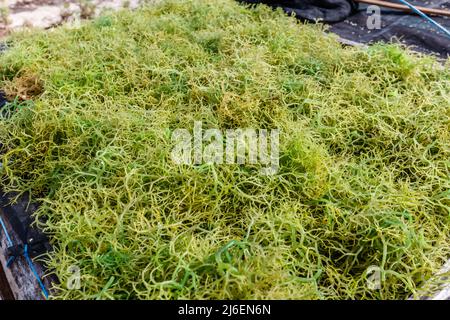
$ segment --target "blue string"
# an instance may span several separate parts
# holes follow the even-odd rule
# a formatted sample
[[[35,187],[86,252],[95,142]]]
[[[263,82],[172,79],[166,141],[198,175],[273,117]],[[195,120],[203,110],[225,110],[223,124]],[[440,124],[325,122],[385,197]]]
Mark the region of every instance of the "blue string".
[[[1,216],[0,219],[0,223],[5,234],[8,244],[9,247],[12,247],[13,245],[12,239],[10,237],[3,220]]]
[[[42,291],[46,299],[48,299],[48,293],[39,275],[36,270],[34,265],[28,253],[28,246],[29,245],[25,244],[24,249],[24,256],[33,274],[37,280]],[[6,226],[1,216],[0,217],[0,225],[1,225],[6,237],[8,244],[9,248],[13,246],[13,242],[6,228]],[[9,267],[13,261],[15,257],[10,257],[7,262],[7,267]]]
[[[38,282],[44,295],[47,300],[48,298],[48,293],[45,287],[45,286],[41,280],[40,277],[37,272],[31,259],[29,256],[28,251],[28,246],[29,245],[25,244],[24,249],[24,255],[29,265],[29,266]]]
[[[14,260],[16,258],[13,256],[11,256],[7,261],[7,264],[6,265],[8,269]]]
[[[404,0],[397,0],[407,6],[413,11],[429,22],[442,31],[450,38],[450,31],[448,30],[437,22],[429,17],[424,13],[421,11],[416,7],[408,2]]]

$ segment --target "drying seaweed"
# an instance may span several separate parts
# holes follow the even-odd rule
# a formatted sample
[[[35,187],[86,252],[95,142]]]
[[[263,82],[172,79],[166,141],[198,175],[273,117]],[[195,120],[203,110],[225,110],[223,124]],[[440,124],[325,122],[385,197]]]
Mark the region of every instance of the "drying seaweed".
[[[200,0],[196,1],[170,1],[133,12],[125,11],[101,17],[78,28],[59,28],[53,31],[13,35],[9,49],[0,56],[0,87],[18,96],[9,105],[11,117],[0,119],[1,179],[7,191],[28,192],[42,204],[36,214],[47,222],[41,226],[51,237],[55,250],[46,258],[49,269],[54,270],[61,282],[53,292],[58,299],[195,299],[348,299],[403,299],[414,293],[449,258],[450,74],[448,66],[393,45],[375,45],[368,48],[343,48],[334,36],[325,34],[321,25],[306,25],[262,5],[252,9],[227,0]],[[278,174],[267,176],[258,174],[260,165],[178,165],[171,161],[171,133],[178,128],[192,129],[195,121],[202,121],[203,128],[280,128],[280,166]],[[372,290],[367,284],[370,266],[381,269],[381,290]],[[71,266],[78,266],[81,276],[81,290],[68,290]]]

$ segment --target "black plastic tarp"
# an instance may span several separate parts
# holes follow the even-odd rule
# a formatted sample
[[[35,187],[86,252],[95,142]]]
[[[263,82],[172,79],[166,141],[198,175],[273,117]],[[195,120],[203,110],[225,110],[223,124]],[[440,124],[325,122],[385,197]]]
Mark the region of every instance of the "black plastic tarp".
[[[367,10],[368,6],[361,4],[356,12],[341,22],[332,24],[330,30],[343,38],[355,41],[360,43],[387,42],[399,42],[411,47],[412,49],[429,54],[436,54],[443,58],[450,56],[450,38],[431,24],[419,16],[406,13],[401,11],[381,8],[380,22],[382,28],[370,30],[367,25],[368,18],[373,15],[372,10]],[[450,11],[450,0],[431,0],[425,1],[411,0],[410,3],[421,6],[433,8],[446,8]],[[430,17],[449,30],[450,30],[450,19],[447,17]]]
[[[331,23],[341,21],[347,17],[357,8],[357,4],[350,0],[240,0],[243,2],[254,4],[262,3],[275,8],[278,7],[282,8],[287,14],[293,14],[302,19],[313,21],[320,20]]]
[[[419,16],[401,11],[380,7],[379,28],[373,28],[374,14],[377,14],[365,4],[357,4],[350,0],[244,0],[240,2],[255,4],[262,3],[274,7],[281,7],[287,14],[295,14],[299,19],[311,21],[320,21],[330,24],[330,31],[345,39],[364,44],[379,42],[398,42],[410,47],[414,50],[429,54],[434,54],[446,59],[450,54],[450,38],[431,24]],[[450,0],[410,0],[409,2],[415,5],[431,8],[450,9]],[[450,17],[431,17],[438,23],[450,30]],[[389,2],[400,3],[395,0]]]

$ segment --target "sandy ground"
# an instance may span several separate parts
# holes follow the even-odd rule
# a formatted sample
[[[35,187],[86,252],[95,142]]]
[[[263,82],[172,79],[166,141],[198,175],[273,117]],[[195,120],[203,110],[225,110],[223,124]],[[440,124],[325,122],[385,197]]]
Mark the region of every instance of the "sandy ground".
[[[117,10],[121,8],[136,8],[140,3],[147,2],[143,0],[51,0],[0,0],[0,38],[6,35],[10,32],[22,28],[32,27],[46,29],[68,22],[78,21],[81,19],[88,19],[98,15],[103,11],[108,9]]]

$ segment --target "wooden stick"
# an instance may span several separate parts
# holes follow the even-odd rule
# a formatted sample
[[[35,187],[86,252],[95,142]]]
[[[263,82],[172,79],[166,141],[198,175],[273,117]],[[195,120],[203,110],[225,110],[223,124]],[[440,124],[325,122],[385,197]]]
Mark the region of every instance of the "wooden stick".
[[[4,273],[2,264],[0,261],[0,300],[14,300],[14,297],[13,292],[12,292],[5,274]]]
[[[414,12],[407,6],[400,4],[379,0],[353,0],[356,2],[369,4],[376,5],[384,7],[389,8],[400,10],[412,13]],[[449,10],[439,9],[429,8],[418,6],[416,6],[416,8],[425,13],[430,15],[439,16],[446,16],[450,17],[450,12]]]

